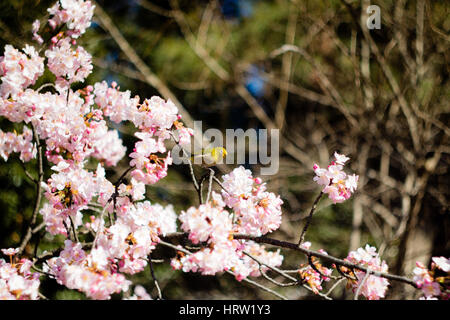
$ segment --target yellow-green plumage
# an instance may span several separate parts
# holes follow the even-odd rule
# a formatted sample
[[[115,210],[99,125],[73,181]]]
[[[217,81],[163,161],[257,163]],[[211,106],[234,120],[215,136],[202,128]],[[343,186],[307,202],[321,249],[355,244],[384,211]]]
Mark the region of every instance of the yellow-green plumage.
[[[201,154],[195,154],[191,156],[191,160],[194,165],[199,165],[205,168],[208,168],[214,166],[219,163],[223,163],[223,159],[227,154],[227,152],[225,148],[221,147],[216,147],[212,148],[202,149]]]

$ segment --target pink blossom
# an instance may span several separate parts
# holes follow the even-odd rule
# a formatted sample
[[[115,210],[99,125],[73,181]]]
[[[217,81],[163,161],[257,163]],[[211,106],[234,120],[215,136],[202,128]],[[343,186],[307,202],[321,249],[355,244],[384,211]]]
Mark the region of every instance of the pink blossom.
[[[281,200],[273,194],[265,191],[265,185],[251,177],[251,172],[246,172],[241,166],[224,177],[224,181],[230,189],[235,191],[235,195],[222,192],[222,196],[212,191],[210,202],[201,205],[197,208],[193,207],[180,214],[179,219],[182,223],[181,228],[189,233],[189,239],[194,243],[207,242],[209,246],[189,255],[178,258],[172,260],[171,265],[176,269],[181,269],[185,272],[199,272],[205,275],[211,275],[224,271],[231,271],[239,281],[249,276],[260,276],[259,265],[252,259],[244,254],[244,250],[267,265],[275,267],[281,265],[283,258],[279,251],[273,252],[265,251],[264,247],[250,241],[244,243],[232,239],[232,232],[247,232],[260,235],[269,232],[278,228],[281,221]],[[231,177],[240,178],[248,184],[248,188],[244,189],[233,181]],[[234,211],[236,223],[232,222],[233,217],[225,210],[227,204]],[[260,185],[253,186],[256,181]],[[261,269],[266,271],[266,266]]]
[[[426,299],[440,298],[444,299],[448,299],[449,297],[448,293],[446,293],[448,286],[445,279],[450,275],[450,270],[448,270],[448,259],[444,257],[433,257],[432,259],[431,270],[429,270],[420,262],[416,262],[416,268],[414,268],[413,273],[414,274],[413,281],[416,283],[417,287],[421,289]],[[442,276],[442,271],[448,274],[446,276]]]
[[[323,280],[319,273],[314,270],[310,265],[308,265],[301,272],[300,270],[300,275],[303,281],[305,281],[316,295],[317,294],[322,290],[322,284]]]
[[[78,0],[60,0],[53,5],[48,11],[52,17],[49,20],[49,24],[53,29],[62,24],[66,24],[66,25],[70,32],[70,34],[73,38],[77,38],[84,33],[86,29],[90,26],[95,7],[90,1]]]
[[[420,289],[425,283],[429,283],[433,281],[431,276],[429,273],[428,269],[422,264],[420,262],[416,262],[416,266],[413,271],[414,276],[413,280],[417,285]]]
[[[360,287],[360,293],[368,299],[371,300],[378,300],[385,297],[385,293],[390,282],[385,278],[376,276],[371,274],[366,279],[366,273],[358,269],[355,274],[357,281],[352,281],[351,285],[354,292]],[[346,259],[352,263],[364,266],[373,271],[382,272],[384,273],[388,271],[388,267],[386,263],[379,258],[375,248],[368,245],[367,244],[364,249],[359,247],[356,251],[351,251],[348,255]]]
[[[450,272],[450,259],[449,259],[442,256],[440,257],[433,257],[432,260],[437,266],[440,269],[445,272]]]
[[[345,183],[345,187],[352,193],[356,190],[357,186],[357,184],[359,176],[358,176],[354,174],[350,176],[347,176],[347,179]]]
[[[0,300],[35,300],[39,299],[39,291],[38,291],[40,283],[38,273],[31,273],[30,269],[32,262],[26,259],[21,259],[19,263],[11,264],[0,258]],[[2,249],[3,254],[7,254],[4,252],[16,251],[13,249]]]
[[[343,170],[343,166],[349,158],[344,155],[341,155],[335,152],[336,163],[332,162],[327,169],[320,168],[316,163],[313,167],[316,176],[312,179],[322,186],[323,186],[322,192],[328,194],[328,196],[335,204],[343,202],[350,198],[351,194],[355,192],[357,188],[357,182],[359,177],[355,174],[351,175],[347,175]]]
[[[230,192],[233,197],[233,199],[237,197],[246,196],[250,194],[252,190],[253,182],[251,171],[246,169],[242,165],[232,171],[231,173],[222,176],[223,184],[224,188],[229,192]],[[228,205],[232,206],[232,202]]]
[[[161,158],[155,155],[151,155],[150,157],[143,161],[140,169],[137,165],[137,168],[131,172],[131,175],[135,180],[140,181],[146,184],[153,184],[163,178],[167,176],[168,165],[172,164],[172,159],[169,151],[165,158]],[[132,160],[129,164],[133,165],[137,163],[136,161]]]
[[[24,89],[36,82],[37,78],[43,74],[44,70],[44,60],[38,53],[34,47],[26,45],[22,53],[10,45],[5,45],[4,56],[0,56],[0,78],[2,82],[0,86],[0,98],[7,99],[10,95],[14,97]]]
[[[139,97],[131,98],[131,91],[120,92],[117,87],[108,87],[107,83],[104,81],[94,85],[95,102],[102,110],[105,116],[109,117],[113,121],[117,123],[124,121],[135,121],[136,114],[138,113],[138,109]]]
[[[303,281],[307,283],[314,293],[317,294],[322,290],[322,285],[323,281],[329,281],[332,273],[332,269],[323,266],[317,261],[315,257],[311,257],[311,261],[309,263],[313,264],[315,268],[310,264],[305,266],[300,269],[299,273]],[[308,242],[305,242],[300,246],[305,249],[309,249],[312,243]],[[327,255],[327,252],[320,248],[319,252]],[[316,271],[316,269],[320,271],[320,273]]]
[[[330,178],[327,173],[329,172],[325,169],[320,168],[316,163],[314,166],[314,171],[316,175],[313,179],[315,181],[320,185],[324,186],[328,186],[330,183]]]
[[[230,214],[219,207],[212,207],[210,203],[198,206],[200,208],[190,207],[187,211],[183,211],[179,217],[179,219],[182,223],[181,228],[185,231],[189,232],[189,239],[194,243],[210,241],[215,243],[220,242],[225,242],[230,236],[232,229],[232,218]]]
[[[55,276],[57,282],[66,286],[70,289],[75,289],[85,293],[87,297],[94,299],[110,299],[111,294],[128,290],[130,283],[122,274],[116,273],[110,268],[110,261],[106,257],[107,255],[103,248],[93,249],[94,253],[86,254],[82,248],[80,243],[74,243],[69,240],[65,240],[65,249],[61,252],[60,256],[47,260],[47,266],[45,270]]]
[[[278,229],[281,223],[281,206],[283,202],[279,197],[272,193],[266,191],[266,185],[262,183],[255,183],[250,170],[247,170],[240,166],[228,174],[222,177],[225,190],[222,190],[222,196],[226,205],[234,211],[235,215],[235,222],[239,225],[235,226],[236,232],[248,233],[259,236]]]
[[[55,45],[45,51],[45,55],[48,59],[48,66],[50,70],[57,78],[63,88],[67,87],[68,84],[76,82],[83,82],[86,77],[92,72],[91,55],[85,51],[84,47],[78,46],[74,51],[69,38],[64,38]]]
[[[139,108],[139,113],[136,114],[135,122],[136,126],[140,126],[144,127],[148,129],[165,130],[170,129],[178,118],[178,110],[174,103],[170,99],[166,102],[161,98],[157,96],[153,96],[151,99],[147,99],[143,102]]]
[[[216,245],[212,248],[205,248],[192,254],[183,256],[179,259],[179,263],[175,262],[172,262],[172,266],[176,268],[179,267],[185,272],[199,272],[203,275],[213,275],[219,272],[231,269],[233,265],[233,262],[237,260],[236,251],[232,243],[225,242]]]
[[[275,251],[267,251],[265,246],[256,243],[252,241],[247,241],[242,249],[244,251],[248,254],[255,258],[262,263],[261,270],[264,272],[270,269],[266,266],[277,267],[281,266],[284,257],[280,254],[280,250],[278,249]],[[261,276],[260,265],[253,259],[246,255],[242,255],[241,259],[247,266],[250,271],[248,276],[252,276],[256,277]]]
[[[336,151],[334,154],[335,160],[336,158],[336,163],[341,164],[339,165],[344,165],[350,158],[345,156],[345,155],[338,154]]]
[[[152,138],[150,133],[144,132],[140,132],[135,135],[142,140],[135,144],[134,152],[130,154],[131,159],[130,165],[137,168],[131,172],[132,177],[137,181],[147,184],[153,184],[166,176],[168,167],[173,162],[169,151],[165,157],[158,156],[154,153],[162,153],[166,151],[165,147],[162,140]]]
[[[40,22],[39,20],[35,20],[32,25],[32,29],[33,39],[34,40],[40,44],[41,44],[45,41],[43,39],[38,33],[40,26]]]
[[[311,242],[307,241],[305,243],[304,241],[301,245],[302,248],[309,250],[311,246]]]
[[[33,141],[33,136],[32,132],[28,127],[24,126],[23,129],[23,133],[19,135],[15,133],[8,132],[6,133],[0,130],[0,155],[6,162],[12,152],[20,153],[19,157],[22,162],[27,162],[36,157],[37,151],[35,144]]]
[[[6,249],[1,249],[2,253],[5,255],[9,256],[13,256],[19,252],[19,248],[10,248]]]
[[[124,300],[152,300],[151,296],[149,295],[143,286],[139,285],[136,285],[134,289],[134,295],[128,298],[124,298]]]
[[[178,143],[181,145],[189,145],[191,142],[191,138],[194,134],[194,130],[193,129],[184,127],[182,123],[180,121],[176,121],[175,120],[174,125],[178,134]]]
[[[42,216],[46,226],[46,231],[53,235],[60,234],[67,236],[67,231],[63,223],[70,223],[68,216],[48,203],[44,203],[43,207],[39,211]]]
[[[117,130],[106,130],[106,127],[101,126],[103,130],[94,130],[92,135],[90,137],[94,142],[93,146],[94,146],[91,156],[104,162],[108,166],[114,166],[125,156],[126,152],[126,147],[122,143]]]
[[[425,297],[435,297],[440,295],[441,293],[440,287],[439,283],[435,282],[424,282],[424,283],[421,288],[422,292],[424,293]]]

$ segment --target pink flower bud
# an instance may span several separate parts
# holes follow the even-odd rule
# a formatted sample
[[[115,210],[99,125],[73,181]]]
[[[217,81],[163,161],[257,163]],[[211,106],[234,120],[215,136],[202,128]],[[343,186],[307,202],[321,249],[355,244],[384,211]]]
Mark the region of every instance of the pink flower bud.
[[[52,19],[48,21],[51,28],[54,30],[56,26],[56,22]]]

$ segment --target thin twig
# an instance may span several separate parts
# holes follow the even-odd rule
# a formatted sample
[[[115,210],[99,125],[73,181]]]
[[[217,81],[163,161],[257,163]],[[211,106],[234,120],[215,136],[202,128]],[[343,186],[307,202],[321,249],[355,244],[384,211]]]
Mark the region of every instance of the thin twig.
[[[323,191],[321,191],[317,198],[315,200],[312,206],[308,217],[305,225],[302,232],[299,240],[298,245],[299,246],[303,243],[305,235],[310,224],[312,219],[312,217],[316,209],[317,205],[319,201],[323,195]]]
[[[214,176],[213,175],[213,180],[226,192],[230,195],[232,194],[223,186],[223,184],[219,181],[221,180],[219,180]]]
[[[272,266],[269,265],[261,261],[247,252],[244,251],[243,253],[259,264],[259,265],[264,266],[275,272],[292,281],[297,281],[299,280],[295,278],[284,272],[276,267]]]
[[[150,267],[150,271],[154,284],[157,289],[158,294],[158,298],[159,300],[163,300],[161,290],[155,275],[154,272],[153,265],[153,261],[151,258],[151,252],[148,257],[149,267]]]
[[[75,241],[78,242],[79,242],[78,236],[76,230],[75,225],[73,219],[71,215],[69,215],[69,219],[71,224],[71,228],[74,236]]]
[[[37,89],[37,92],[39,92],[45,88],[47,87],[51,87],[55,89],[56,90],[57,90],[54,84],[52,83],[46,83],[44,84]]]
[[[242,281],[246,282],[255,286],[262,290],[272,294],[273,295],[283,300],[288,300],[287,298],[273,290],[262,285],[254,281],[247,278],[244,278]],[[226,272],[234,277],[236,276],[230,271],[226,271]]]
[[[47,297],[42,294],[43,293],[38,292],[39,297],[44,300],[49,300]]]
[[[354,299],[354,300],[358,300],[358,297],[363,286],[365,282],[368,278],[369,277],[371,272],[369,270],[365,275],[358,287],[355,294]]]
[[[26,168],[25,163],[21,161],[19,161],[24,170],[25,175],[33,182],[36,184],[38,184],[38,180],[33,177],[28,171]]]
[[[202,176],[199,181],[199,189],[198,193],[199,199],[200,204],[202,204],[204,203],[203,198],[203,184],[206,179],[206,178],[208,175],[206,174]]]
[[[212,168],[209,168],[210,171],[209,176],[209,183],[207,196],[206,203],[210,202],[209,201],[212,190],[212,184],[215,172]]]
[[[279,282],[272,278],[267,275],[263,269],[262,271],[262,267],[263,266],[259,265],[259,270],[262,276],[269,281],[277,285],[278,286],[283,287],[287,287],[297,285],[299,284],[299,281],[296,281],[288,283],[283,283]]]
[[[179,143],[179,142],[171,132],[170,134],[175,143],[180,147],[183,152],[183,154],[187,161],[189,166],[191,178],[195,189],[199,195],[199,200],[201,205],[203,202],[201,188],[197,179],[195,175],[192,162],[189,156],[186,151]]]
[[[329,290],[326,294],[328,297],[340,283],[345,280],[345,277],[341,277],[343,278],[338,279]]]

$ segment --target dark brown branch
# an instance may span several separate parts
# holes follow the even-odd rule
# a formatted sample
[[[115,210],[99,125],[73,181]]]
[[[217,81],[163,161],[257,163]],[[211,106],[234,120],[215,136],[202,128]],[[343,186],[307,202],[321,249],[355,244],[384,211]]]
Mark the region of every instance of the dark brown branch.
[[[148,257],[148,259],[150,271],[153,281],[158,293],[158,298],[159,300],[163,300],[161,290],[159,286],[158,282],[154,273],[153,262],[151,258],[151,252]]]
[[[240,234],[234,235],[234,239],[252,240],[258,243],[263,243],[294,250],[299,251],[307,255],[315,256],[331,263],[353,269],[357,269],[366,272],[366,273],[370,271],[373,275],[396,281],[404,282],[416,288],[418,288],[414,281],[408,278],[396,275],[385,273],[373,271],[366,267],[351,263],[347,261],[325,254],[319,252],[306,249],[300,247],[296,244],[284,241],[263,237],[257,237],[248,235]]]
[[[306,232],[311,222],[312,218],[313,215],[316,209],[317,205],[319,201],[323,195],[323,191],[322,191],[315,200],[312,207],[311,208],[310,212],[303,230],[300,237],[298,244],[299,247],[302,243],[303,243]]]
[[[405,283],[417,288],[417,286],[414,281],[406,277],[375,271],[363,266],[344,260],[316,251],[306,249],[298,246],[298,244],[266,237],[264,236],[259,237],[245,234],[234,234],[233,238],[237,240],[250,240],[258,243],[262,243],[271,245],[282,248],[285,248],[301,252],[306,255],[314,256],[330,263],[340,266],[346,267],[350,269],[357,269],[367,273],[370,271],[372,275],[388,279]],[[163,238],[167,240],[174,239],[187,239],[188,233],[178,232],[168,234]]]

